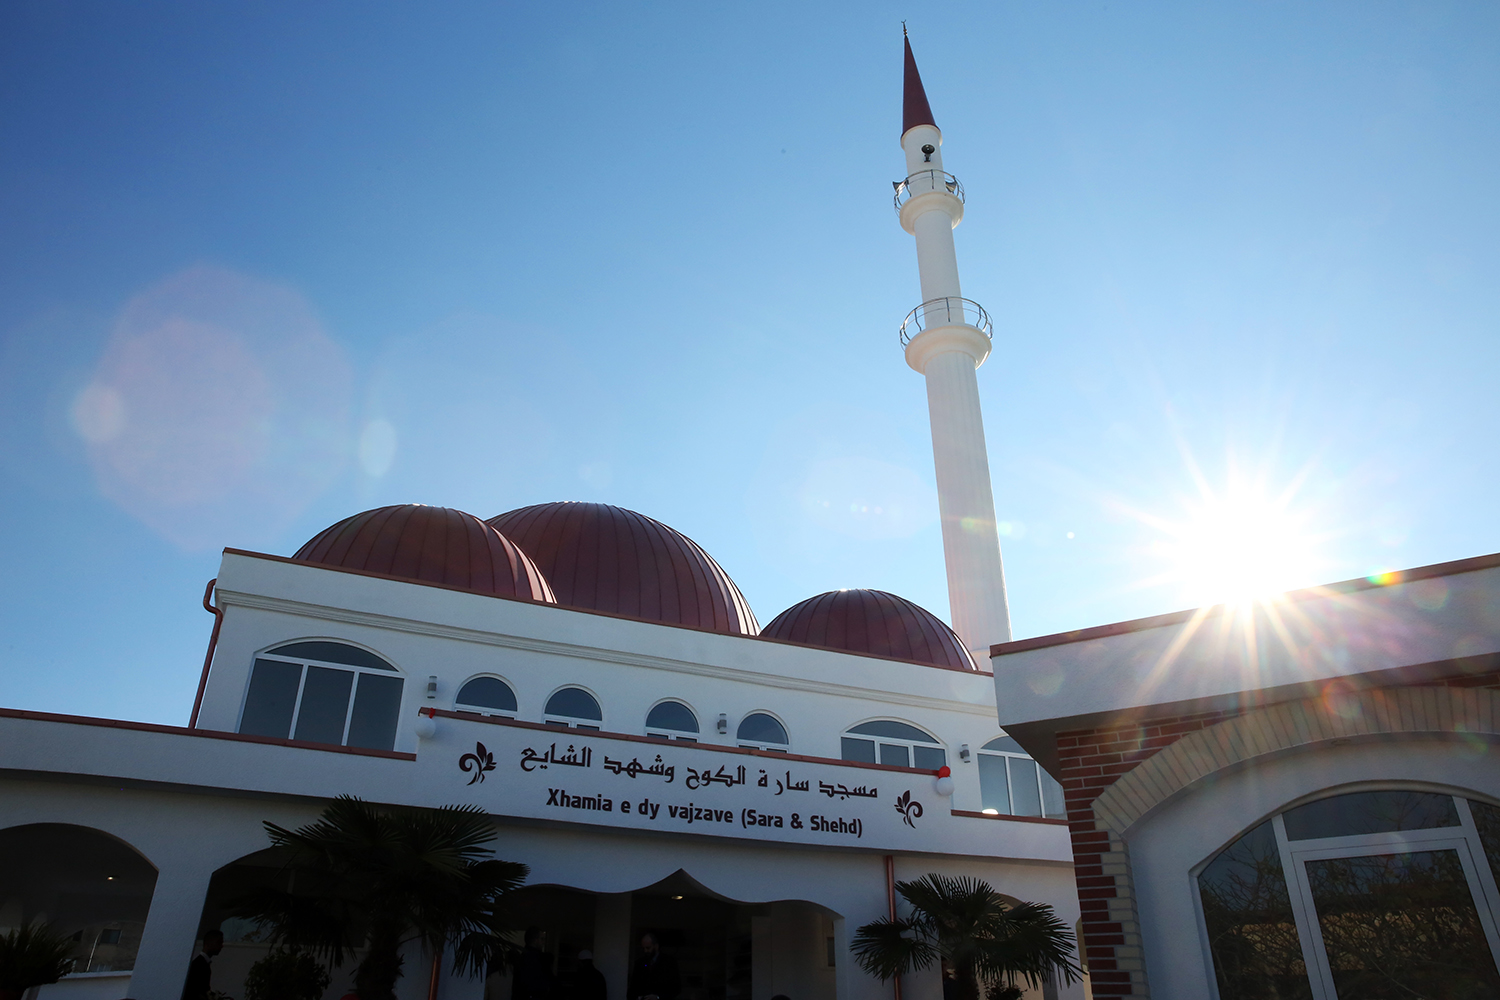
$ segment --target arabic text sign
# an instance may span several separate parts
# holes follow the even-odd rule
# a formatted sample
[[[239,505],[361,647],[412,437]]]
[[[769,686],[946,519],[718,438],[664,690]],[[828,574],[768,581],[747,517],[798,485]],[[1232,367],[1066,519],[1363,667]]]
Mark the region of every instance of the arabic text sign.
[[[629,828],[786,841],[911,848],[923,845],[948,816],[947,801],[936,796],[930,775],[908,771],[865,768],[829,761],[778,760],[768,755],[741,755],[683,742],[643,743],[574,730],[553,731],[500,725],[445,722],[443,745],[454,749],[434,757],[472,801],[492,812]]]

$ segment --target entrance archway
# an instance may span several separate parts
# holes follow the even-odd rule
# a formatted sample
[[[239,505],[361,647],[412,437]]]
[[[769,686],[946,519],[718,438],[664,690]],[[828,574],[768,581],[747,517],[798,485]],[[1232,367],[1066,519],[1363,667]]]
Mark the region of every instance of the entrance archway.
[[[74,940],[72,977],[128,975],[133,969],[157,879],[157,869],[131,846],[96,829],[68,824],[42,823],[0,829],[0,934],[39,920]]]
[[[566,1000],[579,971],[581,952],[591,952],[595,967],[604,974],[611,999],[627,997],[628,972],[641,957],[640,940],[649,931],[678,968],[681,984],[680,1000],[768,1000],[779,993],[805,1000],[831,1000],[836,995],[834,925],[839,915],[818,904],[797,900],[751,903],[723,897],[681,870],[658,882],[627,893],[597,894],[559,885],[528,886],[511,897],[510,908],[516,923],[546,931],[546,954]],[[486,985],[485,1000],[512,1000],[508,975],[492,975]]]

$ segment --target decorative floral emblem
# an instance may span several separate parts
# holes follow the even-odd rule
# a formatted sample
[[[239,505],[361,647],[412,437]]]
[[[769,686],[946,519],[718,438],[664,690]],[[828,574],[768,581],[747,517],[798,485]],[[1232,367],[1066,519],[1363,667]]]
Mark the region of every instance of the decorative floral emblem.
[[[914,819],[919,818],[923,815],[923,808],[920,802],[911,800],[911,794],[908,789],[898,797],[895,804],[895,809],[902,814],[903,822],[910,827],[915,827]]]
[[[489,752],[483,743],[476,741],[475,752],[462,755],[459,760],[459,768],[466,773],[474,770],[474,775],[467,784],[485,781],[485,772],[494,770],[496,766],[493,753]]]

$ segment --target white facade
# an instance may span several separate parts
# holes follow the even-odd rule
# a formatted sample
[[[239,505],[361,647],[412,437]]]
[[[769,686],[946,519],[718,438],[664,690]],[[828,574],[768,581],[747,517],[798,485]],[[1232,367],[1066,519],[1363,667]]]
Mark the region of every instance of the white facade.
[[[892,989],[858,971],[847,950],[854,927],[886,914],[886,856],[900,880],[936,870],[977,875],[1013,897],[1050,902],[1069,925],[1078,918],[1065,825],[1054,819],[982,816],[976,755],[960,760],[960,746],[978,748],[998,735],[991,677],[982,674],[683,628],[403,581],[248,553],[226,552],[215,595],[223,617],[197,730],[8,712],[0,716],[0,745],[6,748],[0,807],[6,829],[37,823],[70,824],[104,832],[138,851],[158,874],[128,996],[176,996],[194,946],[213,873],[268,846],[261,823],[304,824],[333,796],[347,793],[380,803],[432,806],[472,802],[496,817],[499,856],[531,866],[531,884],[563,887],[594,897],[589,944],[618,997],[631,951],[631,895],[675,878],[709,899],[750,906],[754,997],[887,997]],[[361,750],[237,734],[257,653],[298,640],[331,640],[371,651],[395,666],[403,687],[393,751]],[[869,720],[899,720],[939,738],[955,773],[952,799],[937,794],[933,771],[840,761],[843,732]],[[463,683],[477,676],[501,677],[516,694],[514,719],[458,714],[452,700]],[[546,699],[564,685],[593,693],[604,715],[599,731],[542,726]],[[698,744],[645,738],[646,714],[665,697],[690,706],[700,724]],[[789,736],[789,754],[736,747],[736,724],[752,711],[780,719]],[[264,948],[232,941],[218,964],[222,978],[240,974]],[[482,985],[444,973],[442,997],[479,997]],[[69,977],[41,996],[85,995],[98,978]],[[414,955],[403,980],[403,996],[424,996],[427,982]],[[905,997],[938,997],[936,971],[905,983]],[[481,776],[460,763],[483,742],[495,766]],[[424,709],[437,717],[429,738],[416,735]],[[692,824],[670,814],[691,802],[697,818]],[[576,807],[589,798],[610,800],[610,810]],[[894,808],[903,791],[918,810]],[[833,938],[834,965],[827,966],[826,938]]]

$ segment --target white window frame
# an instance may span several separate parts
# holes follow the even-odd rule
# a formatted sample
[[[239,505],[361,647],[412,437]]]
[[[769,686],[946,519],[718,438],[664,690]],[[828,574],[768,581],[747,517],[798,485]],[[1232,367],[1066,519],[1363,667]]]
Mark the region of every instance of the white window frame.
[[[735,726],[735,746],[742,748],[760,749],[775,752],[790,753],[790,730],[783,719],[775,713],[762,709],[757,709],[746,712]],[[747,718],[754,715],[764,715],[776,721],[787,735],[787,742],[783,743],[762,742],[745,739],[741,739],[738,735],[739,728]]]
[[[702,732],[702,725],[700,720],[698,731],[689,731],[647,726],[643,729],[645,736],[680,742],[701,742]],[[680,705],[692,715],[695,721],[699,720],[698,714],[683,698],[662,698],[648,708],[646,715],[647,720],[656,708],[664,704],[669,703]]]
[[[947,766],[947,746],[922,727],[900,719],[881,717],[858,722],[842,733],[840,739],[840,755],[842,760],[842,742],[844,738],[867,741],[876,744],[876,764],[883,764],[880,751],[883,745],[902,747],[907,750],[908,763],[904,766],[916,768],[916,748],[921,747],[927,749],[935,748],[941,750],[944,756],[944,766]],[[920,742],[899,738],[879,736],[852,732],[856,727],[879,722],[891,722],[907,726],[927,734],[930,738],[930,742]]]
[[[1334,788],[1284,806],[1271,818],[1283,875],[1314,1000],[1338,1000],[1304,864],[1306,861],[1430,850],[1455,850],[1460,858],[1489,948],[1500,966],[1500,891],[1489,865],[1467,798],[1486,798],[1476,792],[1400,784]],[[1388,833],[1290,840],[1286,834],[1283,815],[1299,806],[1344,794],[1383,791],[1417,791],[1452,797],[1460,819],[1460,825]],[[1245,828],[1190,870],[1194,907],[1212,1000],[1219,1000],[1218,977],[1210,947],[1199,877],[1222,853],[1267,820],[1261,819]]]
[[[301,670],[287,739],[295,740],[309,667],[318,667],[358,674],[362,673],[385,677],[398,677],[403,681],[402,695],[403,701],[406,694],[404,682],[407,677],[397,669],[387,670],[356,665],[289,656],[274,652],[262,652],[254,655],[236,723],[236,733],[240,729],[255,668],[255,660],[271,660],[300,666]],[[351,684],[339,746],[346,746],[354,707],[358,692],[359,678],[355,677]],[[293,640],[276,644],[281,647],[302,641],[320,641],[335,642],[355,648],[363,648],[345,640]],[[371,650],[366,651],[386,662],[384,656]]]
[[[486,678],[498,680],[509,688],[517,703],[517,709],[513,710],[495,708],[470,704],[458,701],[456,693],[453,705],[454,711],[475,713],[487,717],[514,719],[519,715],[520,700],[516,693],[516,686],[503,676],[493,673],[481,673],[470,676],[458,685],[458,694],[472,681]]]
[[[1043,818],[1047,817],[1046,789],[1043,779],[1044,770],[1036,760],[1023,752],[1004,750],[985,749],[981,746],[975,754],[1007,758],[1006,768],[1007,790],[1007,804],[1010,811],[1003,813],[997,810],[981,809],[984,815],[1028,815],[1014,812],[1015,797],[1012,791],[1015,785],[1015,780],[1009,761],[1013,759],[1025,760],[1033,764],[1036,775],[1038,798],[1040,811],[1037,816]],[[982,773],[981,775],[981,803],[983,800]]]
[[[549,725],[566,728],[599,732],[604,730],[603,703],[597,693],[579,684],[571,683],[562,685],[548,694],[544,702],[543,723]],[[600,719],[592,719],[546,713],[545,707],[556,695],[565,690],[579,690],[589,695],[600,709]]]

